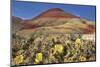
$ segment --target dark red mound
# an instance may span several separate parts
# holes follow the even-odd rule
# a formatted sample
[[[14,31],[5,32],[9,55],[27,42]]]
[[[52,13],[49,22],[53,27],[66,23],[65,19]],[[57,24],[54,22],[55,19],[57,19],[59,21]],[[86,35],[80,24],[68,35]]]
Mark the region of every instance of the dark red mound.
[[[73,15],[69,13],[67,13],[63,10],[59,8],[51,8],[53,9],[49,9],[46,11],[37,16],[36,18],[80,18],[77,16]]]

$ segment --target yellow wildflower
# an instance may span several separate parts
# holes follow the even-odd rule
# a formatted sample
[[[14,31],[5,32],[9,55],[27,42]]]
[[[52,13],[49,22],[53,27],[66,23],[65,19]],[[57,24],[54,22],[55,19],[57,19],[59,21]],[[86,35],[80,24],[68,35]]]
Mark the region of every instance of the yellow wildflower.
[[[24,60],[24,59],[23,55],[18,55],[20,56],[16,56],[14,59],[14,63],[16,64],[19,64],[23,62]]]
[[[64,62],[73,62],[73,57],[68,57],[70,58],[66,58],[65,57]]]
[[[82,39],[78,38],[75,40],[75,44],[76,46],[80,46],[81,42],[81,40]]]
[[[38,63],[42,61],[43,57],[42,53],[38,53],[36,54],[35,63]]]
[[[56,44],[54,48],[54,50],[60,52],[58,53],[62,53],[64,48],[62,44]]]
[[[80,56],[79,59],[81,61],[86,61],[86,58],[84,56]]]

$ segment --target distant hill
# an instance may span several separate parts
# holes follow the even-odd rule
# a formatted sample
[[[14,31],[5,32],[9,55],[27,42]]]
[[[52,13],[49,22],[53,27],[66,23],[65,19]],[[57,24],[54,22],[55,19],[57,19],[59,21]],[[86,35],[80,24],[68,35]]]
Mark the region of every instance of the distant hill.
[[[76,16],[69,13],[67,13],[63,10],[59,8],[53,8],[51,9],[47,9],[49,10],[45,11],[36,17],[35,18],[35,19],[42,18],[80,18]]]
[[[33,18],[29,20],[22,20],[18,18],[13,17],[12,19],[14,23],[13,25],[17,28],[17,27],[21,29],[17,32],[23,35],[29,35],[34,32],[37,31],[41,31],[42,29],[42,32],[47,32],[47,33],[51,32],[60,33],[79,33],[90,34],[95,32],[95,22],[87,20],[71,14],[66,12],[63,10],[59,8],[54,8],[50,9],[42,13],[34,18]]]
[[[15,31],[20,30],[20,26],[22,21],[24,21],[22,19],[14,16],[12,16],[12,22],[11,20],[12,24],[11,22],[12,26],[12,30]]]

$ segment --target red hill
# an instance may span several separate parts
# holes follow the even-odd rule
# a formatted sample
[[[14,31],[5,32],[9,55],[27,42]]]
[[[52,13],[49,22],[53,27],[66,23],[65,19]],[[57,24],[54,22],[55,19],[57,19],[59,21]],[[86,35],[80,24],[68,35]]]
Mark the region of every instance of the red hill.
[[[47,9],[49,10],[45,11],[36,17],[37,18],[80,18],[76,16],[69,13],[67,13],[63,10],[59,8],[53,8],[51,9]]]

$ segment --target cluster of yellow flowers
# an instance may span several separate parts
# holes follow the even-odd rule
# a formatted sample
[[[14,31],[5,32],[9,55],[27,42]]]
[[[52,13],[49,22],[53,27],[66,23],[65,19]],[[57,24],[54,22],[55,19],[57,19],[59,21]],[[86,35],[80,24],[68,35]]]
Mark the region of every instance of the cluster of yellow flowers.
[[[84,56],[80,56],[79,59],[81,61],[86,61],[86,58]]]
[[[41,53],[37,53],[36,56],[35,60],[35,64],[36,64],[40,63],[43,59],[43,54]]]
[[[23,63],[24,59],[23,55],[19,55],[14,58],[14,62],[15,64],[19,64]]]
[[[75,41],[75,45],[76,47],[80,47],[81,41],[80,37],[79,39],[78,37]]]
[[[56,52],[62,53],[64,48],[62,44],[55,44],[54,49]]]

